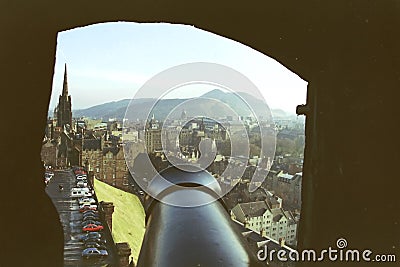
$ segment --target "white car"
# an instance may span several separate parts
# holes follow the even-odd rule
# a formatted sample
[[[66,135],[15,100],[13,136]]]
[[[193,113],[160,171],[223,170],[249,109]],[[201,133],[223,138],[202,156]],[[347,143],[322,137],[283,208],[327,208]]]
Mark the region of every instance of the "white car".
[[[90,192],[82,191],[71,191],[71,197],[75,198],[76,197],[80,198],[85,197],[92,197],[92,194]]]
[[[96,203],[96,200],[92,198],[89,198],[85,197],[87,198],[83,197],[85,198],[81,198],[80,197],[79,202],[80,205],[85,204],[92,204]]]
[[[89,188],[84,188],[86,187],[82,188],[76,187],[78,188],[73,188],[72,187],[71,192],[78,191],[86,192],[90,192]]]
[[[87,187],[87,182],[82,181],[78,181],[76,185],[78,186],[76,187]]]
[[[80,209],[86,208],[93,209],[97,209],[97,205],[95,204],[82,204],[81,206],[80,204]]]

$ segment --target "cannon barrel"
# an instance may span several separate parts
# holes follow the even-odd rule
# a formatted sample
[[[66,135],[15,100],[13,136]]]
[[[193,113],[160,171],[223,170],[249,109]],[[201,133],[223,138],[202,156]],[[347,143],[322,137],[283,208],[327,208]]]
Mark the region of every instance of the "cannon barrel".
[[[165,267],[192,266],[260,266],[260,262],[250,250],[222,203],[216,197],[220,191],[219,184],[211,174],[206,171],[192,172],[183,171],[175,167],[171,167],[162,172],[151,181],[148,188],[157,198],[147,197],[145,202],[146,216],[146,230],[139,257],[137,267],[144,267],[161,266]]]

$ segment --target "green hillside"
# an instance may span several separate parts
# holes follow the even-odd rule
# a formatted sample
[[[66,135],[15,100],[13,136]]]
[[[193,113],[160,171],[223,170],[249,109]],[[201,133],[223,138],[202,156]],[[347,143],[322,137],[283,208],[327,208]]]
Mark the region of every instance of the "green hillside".
[[[113,215],[112,231],[114,240],[116,242],[128,242],[132,250],[132,255],[136,263],[137,261],[145,230],[144,219],[145,221],[145,214],[139,199],[133,194],[122,191],[95,179],[94,185],[97,197],[99,201],[113,202],[115,207]]]
[[[162,121],[174,108],[182,104],[180,110],[185,108],[188,116],[201,115],[210,117],[232,115],[231,108],[239,115],[246,116],[250,116],[249,106],[259,116],[263,116],[265,120],[269,115],[265,103],[261,100],[249,94],[242,92],[237,93],[226,92],[216,89],[202,95],[202,97],[218,100],[227,105],[215,105],[215,101],[205,100],[201,101],[197,98],[196,106],[191,102],[186,102],[186,107],[184,103],[189,99],[163,99],[159,100],[148,98],[133,99],[131,103],[135,103],[128,118],[134,121],[137,119],[144,119],[148,118],[148,111],[155,115],[155,118]],[[108,118],[115,118],[122,120],[126,114],[125,113],[130,102],[130,99],[122,99],[124,100],[110,102],[98,105],[85,109],[77,110],[73,110],[74,117],[102,118],[105,122]],[[294,110],[290,114],[280,110],[271,110],[272,114],[281,117],[294,116]],[[180,111],[176,114],[175,118],[181,117]],[[157,104],[153,107],[156,102]]]

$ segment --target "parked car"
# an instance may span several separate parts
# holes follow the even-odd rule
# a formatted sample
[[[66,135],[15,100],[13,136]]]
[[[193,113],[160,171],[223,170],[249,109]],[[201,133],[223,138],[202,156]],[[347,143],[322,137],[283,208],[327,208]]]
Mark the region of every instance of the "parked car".
[[[100,223],[100,221],[99,216],[97,216],[94,214],[89,214],[83,217],[82,218],[82,222],[91,220],[96,221]]]
[[[97,242],[99,246],[97,248],[100,250],[107,250],[107,245],[106,247],[105,243]]]
[[[81,182],[88,183],[88,181],[87,180],[83,178],[84,179],[78,179],[77,178],[76,183]]]
[[[80,212],[89,211],[87,210],[92,210],[96,211],[97,209],[97,205],[96,207],[92,207],[86,206],[84,207],[79,209]]]
[[[103,224],[99,221],[94,220],[90,219],[84,219],[81,224],[83,226],[90,224],[101,225]]]
[[[71,188],[71,192],[78,191],[86,192],[90,192],[90,190],[91,189],[87,188],[73,187],[75,188]]]
[[[84,244],[86,248],[93,247],[100,249],[107,249],[107,248],[103,243],[94,241],[87,241],[89,242],[85,242],[85,244]]]
[[[85,174],[87,173],[83,170],[80,170],[78,169],[74,171],[75,175],[81,174]]]
[[[103,230],[103,226],[101,225],[89,224],[85,226],[82,229],[82,231],[90,231],[90,232]]]
[[[97,216],[98,218],[99,214],[97,210],[86,210],[82,212],[83,217],[90,215],[93,216]]]
[[[80,176],[76,176],[76,180],[79,181],[87,181],[87,177],[86,176],[78,175]]]
[[[87,248],[82,251],[82,257],[87,258],[85,259],[94,258],[103,257],[108,256],[108,254],[107,250],[100,250],[96,248]]]
[[[107,250],[107,246],[100,242],[91,241],[86,243],[85,244],[85,248],[97,248],[99,250]]]
[[[101,245],[105,245],[104,246],[106,245],[106,241],[105,239],[95,238],[89,238],[85,240],[84,243],[87,244],[85,243],[95,242]],[[90,232],[93,233],[98,233],[96,232]]]
[[[84,197],[85,198],[81,198],[78,200],[80,205],[85,204],[95,204],[96,202],[96,200],[92,198]]]
[[[92,193],[83,191],[72,191],[71,193],[71,197],[74,198],[90,197],[92,197]],[[86,188],[81,188],[84,189]]]
[[[79,205],[82,206],[83,206],[98,205],[96,204],[96,200],[95,202],[89,201],[84,201],[86,202],[80,201],[79,200]]]
[[[88,183],[87,185],[87,182],[83,181],[78,181],[76,184],[77,187],[82,187],[80,188],[87,187]]]
[[[103,240],[99,238],[89,237],[91,238],[88,238],[83,241],[84,243],[93,242],[101,243]],[[98,233],[96,232],[88,232],[91,233]]]
[[[86,210],[88,211],[84,211],[83,214],[90,213],[98,214],[98,211],[96,210]],[[98,205],[96,204],[88,204],[91,205]]]
[[[99,216],[99,214],[97,210],[86,210],[82,212],[83,216],[84,217],[88,215]]]
[[[91,238],[98,239],[100,239],[102,235],[100,233],[96,232],[90,232],[86,234],[81,237],[81,240],[84,241],[85,241]]]
[[[80,211],[83,212],[87,210],[97,210],[97,205],[92,204],[88,205],[89,204],[85,204],[80,206]]]
[[[97,209],[97,204],[82,204],[78,207],[82,208],[87,207],[96,207]]]
[[[85,217],[84,216],[83,221],[93,220],[94,221],[98,221],[99,219],[99,217],[97,216],[89,215]]]

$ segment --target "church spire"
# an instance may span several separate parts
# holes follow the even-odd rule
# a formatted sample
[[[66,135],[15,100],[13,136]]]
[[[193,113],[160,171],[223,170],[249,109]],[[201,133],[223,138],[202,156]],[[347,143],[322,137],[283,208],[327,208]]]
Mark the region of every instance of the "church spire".
[[[67,66],[65,62],[64,78],[63,85],[62,95],[64,96],[68,96],[68,90],[67,75]]]

